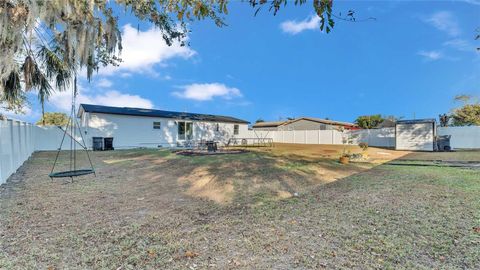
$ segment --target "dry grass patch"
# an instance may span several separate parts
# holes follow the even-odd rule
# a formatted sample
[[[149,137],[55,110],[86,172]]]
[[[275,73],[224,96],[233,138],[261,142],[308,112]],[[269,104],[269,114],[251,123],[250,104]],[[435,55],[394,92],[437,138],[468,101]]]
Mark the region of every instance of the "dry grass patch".
[[[480,180],[477,169],[418,167],[363,164],[340,165],[336,161],[323,158],[313,159],[297,158],[261,153],[249,153],[234,155],[187,157],[175,155],[165,150],[131,150],[92,153],[98,177],[79,177],[72,183],[47,178],[55,154],[48,152],[36,153],[0,190],[0,269],[168,269],[298,269],[404,268],[443,269],[454,268],[473,269],[480,265],[480,235],[475,228],[480,228]]]

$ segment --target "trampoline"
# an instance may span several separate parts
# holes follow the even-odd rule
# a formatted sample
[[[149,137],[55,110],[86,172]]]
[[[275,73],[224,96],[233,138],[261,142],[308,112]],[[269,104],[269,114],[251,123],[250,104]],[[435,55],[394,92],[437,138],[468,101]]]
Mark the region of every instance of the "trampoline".
[[[67,177],[71,178],[80,176],[93,174],[96,176],[94,168],[88,152],[88,149],[85,142],[81,128],[75,113],[75,104],[77,93],[77,79],[75,75],[74,82],[74,86],[72,92],[72,104],[70,116],[64,131],[61,127],[59,127],[63,132],[63,136],[59,147],[56,156],[55,161],[51,170],[49,176],[53,181],[53,178],[63,178]],[[69,170],[54,172],[63,145],[67,134],[70,139],[69,160],[68,166]],[[85,152],[89,162],[90,168],[85,168],[77,169],[77,144]],[[81,141],[76,139],[79,134]]]

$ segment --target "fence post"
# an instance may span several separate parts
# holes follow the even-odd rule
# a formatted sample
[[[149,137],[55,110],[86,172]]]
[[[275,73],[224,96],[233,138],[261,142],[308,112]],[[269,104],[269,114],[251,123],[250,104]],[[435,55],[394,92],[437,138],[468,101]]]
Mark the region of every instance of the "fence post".
[[[24,150],[25,148],[24,153],[24,157],[23,155],[22,161],[26,161],[24,160],[28,159],[29,151],[29,149],[27,141],[27,135],[28,137],[27,128],[27,123],[25,122],[23,123],[24,137],[24,143],[25,145]]]
[[[15,163],[14,153],[15,153],[14,145],[14,141],[13,120],[8,120],[9,123],[10,137],[11,152],[10,157],[10,167],[8,171],[8,175],[9,175],[14,171]]]
[[[2,165],[4,164],[4,162],[3,157],[4,157],[2,149],[2,147],[3,149],[1,140],[2,136],[2,131],[4,124],[4,120],[1,120],[0,118],[0,183],[1,185],[4,181],[4,173],[6,176],[6,174],[2,168],[6,167]]]

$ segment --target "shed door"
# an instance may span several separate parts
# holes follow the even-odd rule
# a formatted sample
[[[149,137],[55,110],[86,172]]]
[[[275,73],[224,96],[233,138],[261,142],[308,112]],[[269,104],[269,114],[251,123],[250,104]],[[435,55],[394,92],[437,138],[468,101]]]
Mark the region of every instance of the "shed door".
[[[417,123],[413,124],[396,124],[396,149],[399,150],[428,151],[434,151],[434,129],[432,123]]]

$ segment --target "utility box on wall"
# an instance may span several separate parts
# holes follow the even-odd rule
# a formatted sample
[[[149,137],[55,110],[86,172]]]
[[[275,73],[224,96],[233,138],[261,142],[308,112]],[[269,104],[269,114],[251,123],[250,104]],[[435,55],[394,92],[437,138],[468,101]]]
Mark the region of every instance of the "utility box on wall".
[[[436,150],[435,144],[436,130],[436,121],[433,119],[422,119],[418,120],[401,120],[396,122],[395,129],[396,150],[423,151],[432,151]]]

